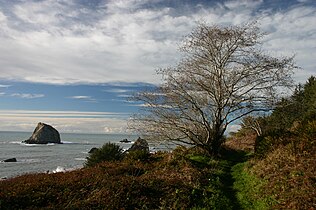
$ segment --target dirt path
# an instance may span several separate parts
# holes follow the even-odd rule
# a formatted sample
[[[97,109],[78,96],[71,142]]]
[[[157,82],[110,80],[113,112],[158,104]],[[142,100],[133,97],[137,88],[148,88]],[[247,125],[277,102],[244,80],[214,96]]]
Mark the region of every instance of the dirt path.
[[[232,168],[237,164],[245,162],[248,159],[246,155],[246,152],[233,150],[224,150],[221,157],[220,166],[223,172],[219,177],[223,185],[222,189],[221,189],[224,195],[230,200],[232,209],[237,210],[238,210],[242,209],[239,203],[236,195],[237,193],[233,187],[235,180],[233,177],[232,172]]]

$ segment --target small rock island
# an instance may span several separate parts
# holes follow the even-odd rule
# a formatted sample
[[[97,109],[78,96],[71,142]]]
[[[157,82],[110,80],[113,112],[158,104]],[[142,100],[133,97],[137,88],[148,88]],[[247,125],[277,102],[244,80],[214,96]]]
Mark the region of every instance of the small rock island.
[[[44,124],[46,123],[39,122],[32,135],[30,138],[24,141],[22,141],[22,143],[31,144],[46,144],[51,143],[62,144],[60,137],[60,135],[58,131],[50,125]]]

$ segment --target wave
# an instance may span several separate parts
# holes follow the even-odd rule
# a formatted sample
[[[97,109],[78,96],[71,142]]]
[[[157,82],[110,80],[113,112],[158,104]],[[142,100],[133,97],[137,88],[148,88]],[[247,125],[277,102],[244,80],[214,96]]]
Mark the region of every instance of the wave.
[[[98,145],[96,143],[88,142],[89,141],[78,142],[66,141],[62,141],[62,144],[72,144],[87,145]]]
[[[86,161],[88,159],[84,158],[74,158],[75,160],[82,161]]]
[[[72,142],[68,141],[64,141],[60,142],[63,144],[52,143],[42,144],[30,144],[19,141],[11,141],[8,143],[13,144],[18,144],[20,145],[33,147],[36,146],[52,146],[66,144],[83,144],[85,143]]]
[[[24,146],[32,147],[45,146],[52,146],[56,145],[55,143],[41,144],[30,144],[19,141],[11,141],[8,143],[13,144],[18,144]]]
[[[61,166],[57,166],[57,167],[54,171],[53,169],[53,173],[66,172],[66,169],[65,168]]]
[[[42,161],[39,159],[17,159],[17,162],[30,163],[37,163]]]
[[[82,166],[76,166],[71,168],[67,168],[67,169],[61,166],[57,166],[57,168],[51,172],[53,173],[68,172],[76,170],[82,168]]]
[[[62,141],[62,144],[81,144],[77,142],[63,141]]]
[[[8,143],[13,144],[26,144],[21,142],[21,141],[11,141]]]

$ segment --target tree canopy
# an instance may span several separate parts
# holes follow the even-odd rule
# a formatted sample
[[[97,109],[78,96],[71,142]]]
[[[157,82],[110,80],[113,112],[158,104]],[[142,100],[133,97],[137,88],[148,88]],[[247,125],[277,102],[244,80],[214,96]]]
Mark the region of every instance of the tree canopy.
[[[164,140],[193,145],[200,147],[213,155],[217,154],[224,139],[223,137],[228,125],[243,117],[253,113],[270,110],[278,100],[280,91],[292,85],[291,75],[295,67],[293,57],[283,57],[279,58],[270,56],[262,51],[260,41],[263,35],[254,23],[239,26],[223,27],[216,25],[209,26],[201,23],[183,40],[180,50],[184,55],[182,60],[176,66],[158,70],[163,77],[162,84],[157,89],[138,93],[134,99],[143,102],[144,112],[134,117],[132,127],[145,135],[157,140]]]

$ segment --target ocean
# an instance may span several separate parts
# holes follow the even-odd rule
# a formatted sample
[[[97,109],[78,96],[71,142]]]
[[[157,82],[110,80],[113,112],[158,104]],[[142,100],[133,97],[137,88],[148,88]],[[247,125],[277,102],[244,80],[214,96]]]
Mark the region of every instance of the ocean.
[[[32,133],[30,132],[8,132],[0,131],[0,161],[11,158],[16,158],[18,162],[0,162],[0,179],[13,177],[28,173],[45,172],[51,173],[65,171],[82,168],[91,148],[95,147],[99,147],[108,142],[116,143],[127,150],[138,137],[134,135],[110,134],[72,134],[60,133],[63,144],[56,144],[38,145],[21,143],[21,141],[28,139]],[[120,143],[119,140],[127,139],[133,142],[130,143]],[[150,149],[154,150],[158,148],[150,144]]]

